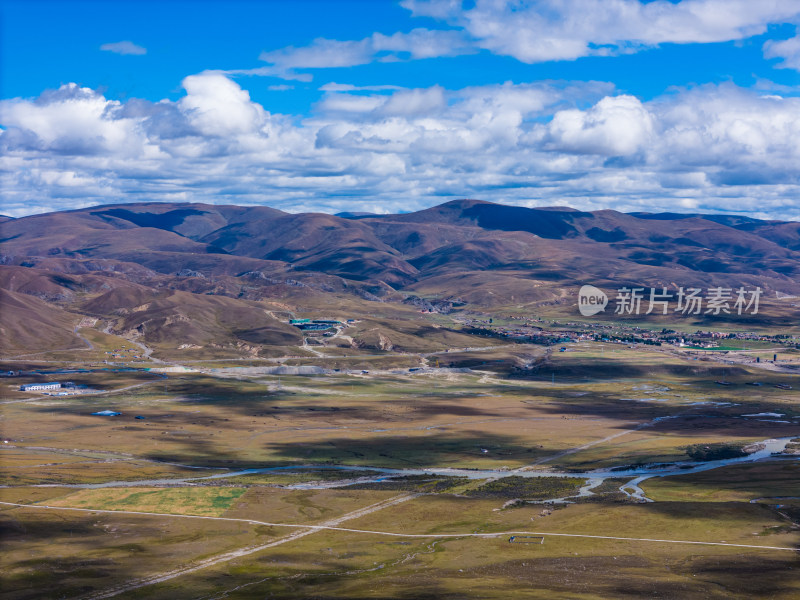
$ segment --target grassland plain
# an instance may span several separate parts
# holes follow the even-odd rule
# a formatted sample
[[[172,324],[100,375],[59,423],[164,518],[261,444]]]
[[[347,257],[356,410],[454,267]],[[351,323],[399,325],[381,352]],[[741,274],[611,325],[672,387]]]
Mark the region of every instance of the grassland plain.
[[[732,465],[711,471],[649,480],[642,484],[647,491],[648,496],[658,501],[678,502],[683,501],[706,502],[748,502],[759,499],[766,501],[775,498],[775,502],[786,503],[791,502],[793,496],[800,497],[800,463],[796,462],[745,464]]]
[[[49,501],[49,506],[63,506],[94,509],[168,513],[207,516],[220,516],[234,504],[246,491],[246,489],[218,487],[161,489],[160,488],[110,488],[81,490],[60,499]]]
[[[4,592],[9,599],[81,597],[115,584],[282,537],[293,530],[236,521],[191,520],[182,514],[301,525],[323,523],[410,490],[422,494],[417,498],[347,522],[347,529],[432,536],[424,539],[326,530],[115,597],[122,598],[406,597],[665,598],[798,597],[798,557],[792,552],[665,543],[651,540],[700,541],[790,548],[799,545],[798,516],[768,499],[777,496],[797,496],[796,458],[736,465],[695,474],[649,479],[641,485],[654,503],[636,504],[618,491],[631,477],[606,480],[587,501],[569,505],[509,504],[510,499],[539,500],[573,494],[586,480],[585,470],[691,460],[691,448],[728,444],[739,447],[770,438],[800,436],[798,377],[667,354],[657,349],[581,342],[560,354],[498,348],[496,360],[529,364],[524,374],[511,378],[478,364],[476,372],[399,372],[375,367],[366,375],[275,376],[243,372],[167,374],[96,372],[69,376],[109,390],[145,385],[99,396],[43,397],[5,389],[13,402],[3,405],[3,434],[10,442],[0,446],[6,488],[0,488],[1,501],[95,510],[157,512],[161,516],[1,507],[9,552],[3,553]],[[505,530],[631,538],[624,540],[545,536],[545,544],[510,544],[507,538],[459,537]],[[489,469],[493,474],[471,479],[420,474],[428,468]],[[312,485],[346,485],[351,478],[376,475],[369,467],[400,470],[387,480],[324,490]],[[573,473],[571,478],[519,479],[530,471]],[[241,469],[279,467],[289,470],[235,475]],[[106,408],[123,413],[115,418],[91,415]],[[352,473],[320,469],[339,465],[358,468]],[[480,363],[492,364],[492,351],[482,351]],[[231,473],[220,479],[197,478]]]
[[[753,585],[739,569],[745,565],[762,568],[768,564],[757,551],[718,547],[684,547],[656,542],[546,537],[544,545],[509,545],[507,536],[485,539],[436,537],[448,534],[527,530],[637,538],[680,539],[754,543],[753,527],[762,529],[782,523],[770,508],[751,504],[723,503],[716,512],[701,511],[692,503],[596,506],[574,505],[554,511],[532,506],[496,511],[498,501],[447,496],[424,496],[394,507],[389,513],[375,513],[347,523],[348,528],[430,534],[430,539],[383,538],[364,534],[322,531],[284,547],[268,550],[190,576],[119,596],[123,598],[195,598],[230,591],[233,598],[306,597],[322,594],[338,597],[424,597],[426,593],[446,597],[502,597],[511,594],[527,597],[616,597],[635,597],[681,593],[679,597],[735,597]],[[62,587],[113,582],[113,574],[137,577],[162,556],[163,547],[146,539],[146,532],[174,547],[170,560],[192,551],[206,557],[214,542],[233,541],[232,532],[191,523],[194,536],[187,537],[179,518],[87,513],[102,534],[127,540],[108,549],[98,545],[79,528],[88,524],[84,519],[59,515],[57,522],[75,528],[63,534],[69,553],[36,564],[11,562],[10,572],[47,577]],[[269,501],[283,507],[281,517],[301,523],[327,518],[318,508],[346,500],[338,514],[368,500],[343,491],[321,490],[308,495],[263,488],[247,492],[272,497],[267,503],[241,497],[236,510],[224,514],[255,518],[264,514],[277,515]],[[791,598],[800,584],[791,574],[794,563],[767,551],[771,573],[783,577],[768,582],[770,597]],[[48,522],[45,511],[14,509],[12,517],[26,528],[43,518],[58,539],[59,529]],[[276,528],[254,528],[258,540],[282,535]],[[789,532],[770,536],[770,546],[797,540]],[[19,590],[15,598],[44,597]],[[102,554],[105,570],[91,560]],[[137,569],[127,562],[129,554],[135,554]],[[238,543],[253,543],[239,536]],[[82,543],[73,542],[80,533]],[[198,552],[198,541],[206,552]]]
[[[672,417],[614,442],[608,450],[611,462],[617,445],[633,434],[646,441],[644,452],[634,447],[630,461],[664,457],[646,447],[649,442],[682,455],[681,447],[714,430],[746,440],[773,435],[780,429],[792,430],[794,425],[739,418],[748,411],[774,411],[794,414],[793,392],[770,387],[756,392],[743,386],[721,388],[713,383],[714,368],[703,364],[682,373],[687,363],[656,356],[647,376],[592,382],[566,376],[562,381],[487,381],[475,375],[452,375],[442,380],[429,376],[324,377],[317,379],[286,377],[254,380],[218,379],[202,375],[173,377],[162,384],[102,398],[49,399],[7,408],[10,431],[30,443],[46,431],[50,441],[69,431],[72,444],[76,436],[98,441],[113,435],[121,452],[150,450],[148,457],[193,462],[206,458],[220,466],[231,462],[340,462],[378,466],[416,465],[457,463],[461,466],[520,466],[585,442],[596,441],[661,417]],[[93,418],[87,414],[103,407],[124,412],[120,418]],[[577,371],[594,357],[574,357],[568,369]],[[625,355],[606,366],[622,375]],[[146,417],[145,421],[131,421],[134,413]],[[577,452],[568,461],[583,460]],[[316,385],[322,394],[308,391]],[[693,439],[676,439],[682,433]]]
[[[617,506],[598,514],[587,507],[572,506],[539,518],[539,510],[515,509],[499,512],[491,511],[486,501],[437,497],[425,497],[402,505],[390,515],[372,515],[348,525],[362,528],[380,524],[384,529],[401,530],[416,529],[429,518],[436,522],[431,540],[385,539],[349,532],[321,532],[285,547],[278,548],[194,575],[190,580],[167,582],[148,589],[147,594],[129,593],[121,598],[214,597],[227,591],[231,598],[360,597],[460,597],[489,598],[516,597],[549,598],[667,597],[694,598],[759,597],[792,598],[800,584],[792,572],[797,559],[730,548],[692,547],[690,552],[679,546],[658,543],[547,537],[543,545],[510,544],[507,537],[483,539],[434,537],[449,531],[483,531],[510,528],[531,528],[530,515],[535,513],[538,531],[586,529],[600,535],[629,533],[639,537],[655,532],[663,538],[669,529],[679,536],[693,530],[695,539],[709,539],[721,534],[733,539],[752,540],[748,529],[754,521],[773,524],[776,520],[754,506],[731,510],[720,519],[696,514],[690,507]],[[765,568],[772,578],[760,585],[753,582],[754,571]],[[598,528],[598,518],[607,524]]]
[[[306,483],[337,482],[362,477],[374,477],[381,474],[377,470],[351,470],[317,469],[311,468],[301,470],[277,471],[253,473],[217,478],[212,482],[218,485],[235,485],[250,486],[267,485],[280,486]],[[211,482],[203,479],[195,479],[194,482],[207,484]]]
[[[90,513],[69,513],[21,508],[1,511],[4,551],[0,557],[4,598],[35,599],[80,597],[94,590],[110,586],[122,579],[139,577],[162,570],[165,565],[193,561],[205,556],[245,546],[255,541],[271,539],[268,531],[233,522],[152,517],[137,515]]]

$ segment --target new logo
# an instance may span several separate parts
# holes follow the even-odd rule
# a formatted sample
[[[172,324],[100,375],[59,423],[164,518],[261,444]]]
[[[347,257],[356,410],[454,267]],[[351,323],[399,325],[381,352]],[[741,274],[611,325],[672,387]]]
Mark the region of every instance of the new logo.
[[[608,303],[608,297],[602,290],[590,285],[583,285],[578,292],[578,307],[581,315],[588,317],[604,311]]]

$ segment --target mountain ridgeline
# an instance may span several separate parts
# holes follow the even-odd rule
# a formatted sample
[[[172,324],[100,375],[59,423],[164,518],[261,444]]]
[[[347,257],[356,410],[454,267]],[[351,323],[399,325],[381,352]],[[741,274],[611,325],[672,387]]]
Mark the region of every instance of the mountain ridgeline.
[[[0,221],[0,286],[3,290],[3,333],[8,336],[6,353],[31,348],[31,335],[6,321],[22,316],[35,327],[63,339],[65,315],[94,317],[112,322],[114,331],[144,336],[151,343],[180,341],[184,344],[290,345],[302,342],[296,330],[277,319],[265,317],[264,301],[294,311],[340,307],[369,312],[378,304],[411,310],[421,305],[404,301],[415,297],[482,310],[508,306],[531,306],[562,302],[570,290],[587,282],[600,287],[641,286],[761,286],[767,296],[800,294],[800,223],[759,220],[737,216],[625,213],[609,210],[583,212],[567,208],[527,208],[463,199],[405,215],[289,213],[266,207],[152,203],[105,206]]]

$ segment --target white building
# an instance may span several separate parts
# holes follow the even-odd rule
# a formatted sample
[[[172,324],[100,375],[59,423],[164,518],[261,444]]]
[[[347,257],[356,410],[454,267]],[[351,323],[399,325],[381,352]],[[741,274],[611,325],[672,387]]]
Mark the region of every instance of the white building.
[[[21,385],[20,388],[21,391],[45,391],[56,390],[61,389],[62,385],[60,382],[45,382],[41,383],[34,383]]]

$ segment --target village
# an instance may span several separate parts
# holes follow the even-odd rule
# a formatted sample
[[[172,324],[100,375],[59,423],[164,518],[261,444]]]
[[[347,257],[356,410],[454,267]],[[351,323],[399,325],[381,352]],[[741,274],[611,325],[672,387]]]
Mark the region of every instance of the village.
[[[700,330],[690,333],[682,333],[669,328],[656,329],[618,324],[550,321],[547,328],[548,321],[541,319],[531,319],[515,316],[506,316],[503,321],[523,321],[518,325],[507,325],[494,318],[464,318],[459,320],[470,333],[487,335],[527,343],[541,344],[546,346],[569,342],[594,341],[623,344],[670,345],[680,348],[697,349],[729,349],[728,344],[732,342],[742,342],[736,345],[736,349],[747,349],[746,342],[763,343],[750,348],[755,349],[764,343],[800,349],[800,337],[783,334],[768,335],[755,332]]]

